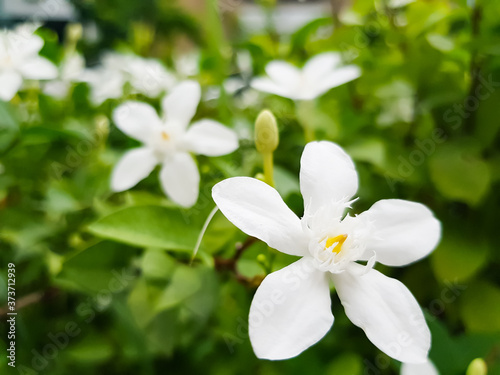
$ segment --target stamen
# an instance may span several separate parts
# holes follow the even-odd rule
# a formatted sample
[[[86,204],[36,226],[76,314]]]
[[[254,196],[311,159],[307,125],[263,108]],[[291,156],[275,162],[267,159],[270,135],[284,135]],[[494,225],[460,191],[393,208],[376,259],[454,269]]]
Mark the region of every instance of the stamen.
[[[169,140],[170,136],[169,138],[169,135],[164,131],[161,132],[162,139],[166,141]]]
[[[334,245],[335,245],[332,249],[332,253],[338,253],[342,250],[342,246],[348,236],[346,234],[342,234],[337,236],[328,238],[325,245],[325,249],[328,249]]]

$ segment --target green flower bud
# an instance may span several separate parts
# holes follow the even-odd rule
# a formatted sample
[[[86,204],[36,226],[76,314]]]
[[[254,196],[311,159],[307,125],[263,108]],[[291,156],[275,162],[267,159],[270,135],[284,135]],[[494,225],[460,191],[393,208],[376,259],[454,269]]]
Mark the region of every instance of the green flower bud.
[[[266,154],[271,153],[276,149],[279,143],[279,134],[276,120],[273,114],[268,110],[263,110],[259,115],[256,120],[255,127],[255,142],[257,150],[262,154]]]
[[[72,23],[74,24],[69,24],[66,29],[66,35],[69,41],[76,44],[81,38],[83,33],[83,29],[81,24],[79,23]]]
[[[265,268],[267,267],[267,259],[266,255],[265,255],[261,253],[257,255],[256,259],[259,264]]]
[[[96,141],[99,143],[104,143],[104,142],[107,137],[109,133],[109,120],[105,115],[99,114],[94,119],[96,137]]]
[[[482,358],[475,358],[469,365],[467,369],[466,375],[486,375],[487,373],[487,366],[485,362]]]

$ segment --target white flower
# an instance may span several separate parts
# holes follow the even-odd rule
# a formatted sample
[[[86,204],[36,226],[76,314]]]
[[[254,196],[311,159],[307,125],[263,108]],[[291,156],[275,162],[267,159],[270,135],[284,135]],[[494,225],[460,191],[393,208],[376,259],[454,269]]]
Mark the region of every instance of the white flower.
[[[159,60],[142,58],[137,56],[131,56],[128,62],[128,64],[123,67],[124,72],[128,75],[128,79],[134,91],[149,97],[154,98],[171,89],[176,83],[176,79],[173,74],[168,71]]]
[[[183,207],[190,207],[196,202],[198,195],[200,178],[198,168],[190,153],[212,156],[218,156],[230,153],[238,148],[238,140],[236,135],[232,130],[213,120],[205,119],[196,122],[189,126],[191,120],[195,114],[201,95],[201,90],[199,84],[193,81],[184,81],[174,88],[171,93],[162,100],[162,108],[165,115],[161,120],[154,109],[146,103],[130,101],[119,106],[113,113],[114,120],[119,129],[129,136],[142,142],[144,146],[129,151],[123,156],[114,169],[112,176],[111,186],[114,191],[122,191],[130,188],[149,175],[158,163],[163,165],[160,173],[160,182],[165,193],[174,201]]]
[[[305,215],[301,220],[288,208],[275,189],[256,179],[245,177],[230,178],[219,183],[213,189],[213,197],[219,208],[228,219],[245,233],[266,242],[269,246],[287,254],[301,256],[300,260],[266,277],[255,294],[249,314],[249,334],[256,355],[260,358],[277,360],[294,357],[318,341],[328,332],[334,320],[331,310],[329,280],[333,281],[338,295],[350,320],[365,331],[368,338],[381,350],[390,356],[403,362],[418,363],[425,362],[430,345],[430,333],[419,305],[408,289],[399,281],[388,277],[372,268],[375,261],[391,266],[403,266],[428,255],[438,243],[440,236],[440,223],[424,205],[399,199],[382,200],[376,203],[367,211],[355,217],[343,215],[358,187],[358,177],[352,160],[337,144],[323,141],[307,143],[301,159],[300,185],[305,204]],[[365,267],[356,261],[368,261]]]
[[[174,59],[175,71],[181,76],[186,78],[195,76],[199,74],[200,70],[199,66],[200,64],[200,52],[195,50],[190,52],[178,55]]]
[[[72,83],[74,82],[78,82],[85,68],[85,60],[80,54],[74,53],[62,61],[59,71],[59,78],[48,82],[44,86],[43,90],[45,94],[61,99],[67,96]]]
[[[330,52],[317,55],[312,58],[300,69],[289,63],[282,61],[273,61],[267,64],[265,69],[269,78],[265,77],[255,78],[250,85],[257,90],[267,92],[295,100],[311,100],[322,95],[332,88],[339,86],[354,79],[359,77],[361,73],[359,68],[354,65],[350,65],[341,67],[341,58],[339,54]]]
[[[101,104],[108,99],[118,99],[122,97],[123,93],[123,89],[126,81],[125,77],[118,64],[111,66],[107,64],[103,64],[95,68],[87,69],[82,73],[81,80],[89,85],[90,89],[90,99],[93,104],[97,106]]]
[[[427,362],[416,364],[402,363],[400,375],[440,375],[433,363],[428,359]]]
[[[132,89],[132,93],[139,93],[149,97],[156,97],[173,87],[176,81],[175,77],[157,60],[153,59],[148,59],[129,54],[112,53],[108,53],[103,56],[101,65],[91,69],[87,69],[82,76],[82,81],[89,84],[91,91],[91,100],[95,105],[99,105],[108,99],[118,99],[122,97],[125,83],[130,83]]]
[[[43,39],[38,36],[33,34],[34,30],[23,25],[11,31],[0,30],[0,100],[9,101],[14,97],[21,87],[24,79],[39,80],[52,79],[57,77],[57,68],[52,62],[38,55],[44,44]]]

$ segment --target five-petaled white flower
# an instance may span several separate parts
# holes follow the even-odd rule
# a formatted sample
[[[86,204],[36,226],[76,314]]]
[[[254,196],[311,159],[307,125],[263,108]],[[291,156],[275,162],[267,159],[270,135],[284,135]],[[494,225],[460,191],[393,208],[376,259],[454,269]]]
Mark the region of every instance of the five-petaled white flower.
[[[21,87],[24,79],[39,80],[52,79],[58,76],[58,72],[56,67],[52,62],[38,55],[44,44],[43,38],[33,34],[33,28],[26,25],[21,25],[13,31],[4,30],[0,30],[0,100],[9,101],[14,97]]]
[[[440,238],[440,223],[424,205],[404,200],[392,199],[378,201],[367,211],[355,217],[343,215],[358,187],[358,178],[352,159],[337,144],[324,141],[307,143],[301,159],[300,186],[305,206],[304,218],[300,219],[287,207],[276,190],[259,180],[246,177],[231,178],[218,183],[213,189],[213,198],[224,215],[242,231],[265,242],[271,247],[284,253],[303,257],[290,265],[267,276],[259,287],[252,302],[249,317],[249,334],[254,351],[259,358],[278,360],[294,357],[321,339],[329,330],[334,320],[331,310],[329,282],[331,280],[350,320],[365,331],[368,338],[382,351],[401,362],[420,363],[425,361],[430,347],[430,333],[419,305],[408,289],[399,281],[388,277],[373,268],[375,260],[388,266],[403,266],[428,255],[436,246]],[[357,262],[367,261],[366,266]]]
[[[190,153],[212,156],[218,156],[230,153],[238,148],[238,140],[235,132],[214,120],[204,119],[196,122],[189,126],[191,120],[195,114],[201,95],[201,90],[199,84],[193,81],[184,81],[178,85],[162,101],[163,119],[159,118],[154,108],[147,104],[133,101],[126,102],[115,109],[113,116],[115,123],[122,132],[142,142],[143,146],[129,151],[123,156],[114,169],[111,183],[113,191],[122,191],[130,188],[149,175],[158,163],[163,165],[160,174],[160,182],[165,193],[174,201],[183,207],[190,207],[195,203],[198,197],[200,176],[197,166]]]
[[[251,86],[257,90],[267,92],[295,100],[312,100],[322,95],[332,88],[339,86],[352,80],[359,77],[361,73],[359,67],[354,65],[340,66],[341,62],[341,58],[339,54],[332,52],[328,52],[317,55],[312,58],[300,69],[291,64],[284,61],[273,61],[267,64],[265,68],[268,77],[260,77],[256,78],[251,82]]]

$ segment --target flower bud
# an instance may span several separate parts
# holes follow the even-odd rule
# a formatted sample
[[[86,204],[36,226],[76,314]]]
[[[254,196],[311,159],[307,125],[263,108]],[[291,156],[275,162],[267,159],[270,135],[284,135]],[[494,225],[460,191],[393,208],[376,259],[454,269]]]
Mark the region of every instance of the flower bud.
[[[83,33],[83,29],[81,24],[79,23],[72,23],[74,24],[69,24],[66,29],[66,35],[68,39],[71,43],[77,43],[81,38]]]
[[[466,375],[486,375],[487,373],[487,366],[485,362],[482,358],[475,358],[469,365],[467,369]]]
[[[271,153],[276,149],[279,143],[279,134],[276,120],[273,114],[268,110],[263,110],[257,118],[255,126],[255,142],[257,150],[262,154]]]
[[[104,143],[104,142],[107,137],[109,133],[109,120],[105,115],[99,114],[94,118],[95,130],[95,139],[97,143]]]

